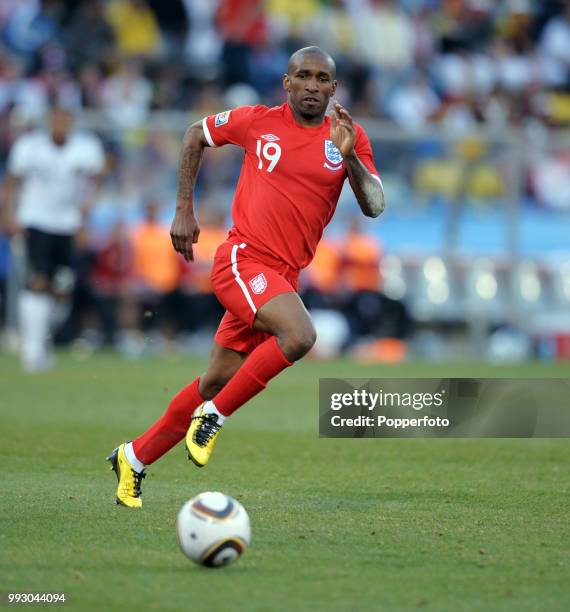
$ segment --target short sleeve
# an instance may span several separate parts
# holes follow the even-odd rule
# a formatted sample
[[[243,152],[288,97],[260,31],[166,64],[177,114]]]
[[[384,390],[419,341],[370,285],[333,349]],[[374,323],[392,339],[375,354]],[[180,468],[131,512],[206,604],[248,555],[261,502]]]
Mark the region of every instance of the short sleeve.
[[[246,135],[255,115],[256,110],[256,106],[243,106],[203,118],[202,125],[206,139],[210,147],[222,146],[226,144],[232,144],[245,147]]]
[[[105,156],[102,144],[101,143],[98,138],[89,135],[85,137],[85,139],[82,145],[81,167],[84,172],[94,175],[99,174],[104,170],[105,164]]]
[[[22,178],[31,168],[33,159],[32,154],[34,149],[33,144],[29,135],[24,135],[17,140],[12,147],[8,160],[7,165],[8,170],[11,174]]]
[[[375,165],[371,144],[369,139],[366,133],[360,125],[357,125],[357,135],[355,145],[355,151],[359,159],[371,174],[380,180],[379,173]]]

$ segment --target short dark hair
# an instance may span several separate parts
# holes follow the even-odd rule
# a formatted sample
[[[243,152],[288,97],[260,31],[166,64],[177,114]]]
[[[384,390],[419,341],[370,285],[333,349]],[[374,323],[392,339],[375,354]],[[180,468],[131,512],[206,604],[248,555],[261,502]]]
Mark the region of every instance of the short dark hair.
[[[336,76],[336,65],[333,58],[326,52],[317,46],[308,46],[298,50],[291,55],[288,62],[287,73],[290,75],[293,70],[293,67],[304,57],[308,55],[317,55],[323,58],[330,65],[333,78]]]

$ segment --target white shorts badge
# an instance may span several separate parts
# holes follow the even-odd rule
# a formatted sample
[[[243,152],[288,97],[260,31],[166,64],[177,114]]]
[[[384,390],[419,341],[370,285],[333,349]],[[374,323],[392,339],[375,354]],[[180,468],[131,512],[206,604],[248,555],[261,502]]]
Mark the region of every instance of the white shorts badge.
[[[229,121],[231,110],[229,110],[217,114],[215,117],[215,126],[216,128],[221,126],[225,124]]]
[[[343,159],[342,155],[339,149],[335,145],[332,140],[324,140],[325,157],[328,162],[334,166],[338,166],[342,165]]]
[[[262,272],[249,281],[249,284],[254,294],[261,294],[266,290],[267,286],[267,282],[266,278]]]

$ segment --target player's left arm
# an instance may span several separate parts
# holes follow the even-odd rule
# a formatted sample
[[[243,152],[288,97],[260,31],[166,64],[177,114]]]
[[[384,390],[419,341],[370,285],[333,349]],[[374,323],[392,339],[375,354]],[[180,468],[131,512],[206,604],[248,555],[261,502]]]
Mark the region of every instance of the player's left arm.
[[[105,176],[105,171],[100,172],[100,173],[89,175],[84,196],[80,205],[81,216],[85,224],[95,206],[95,202],[102,190]]]
[[[370,172],[359,157],[355,149],[357,134],[351,115],[338,102],[334,102],[331,114],[331,139],[339,150],[344,159],[350,184],[359,205],[364,215],[375,218],[385,210],[385,197],[383,187],[379,177]]]
[[[4,231],[10,236],[21,233],[22,229],[17,220],[17,216],[16,212],[22,183],[33,167],[35,146],[32,135],[28,133],[19,137],[14,143],[9,154],[6,166],[6,171],[4,179],[4,184],[0,189],[0,229]]]
[[[106,174],[106,158],[103,146],[99,139],[90,135],[84,137],[82,151],[81,168],[86,176],[85,190],[80,207],[83,223],[87,220],[89,215],[94,208],[95,202],[101,191]]]

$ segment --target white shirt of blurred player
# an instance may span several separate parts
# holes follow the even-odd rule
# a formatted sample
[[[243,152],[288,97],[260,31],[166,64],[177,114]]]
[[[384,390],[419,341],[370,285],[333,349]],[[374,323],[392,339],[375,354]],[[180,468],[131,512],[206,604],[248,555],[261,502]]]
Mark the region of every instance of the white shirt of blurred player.
[[[81,213],[80,208],[84,198],[88,178],[98,174],[103,170],[105,161],[102,145],[94,135],[78,132],[71,132],[63,146],[56,146],[48,132],[37,132],[23,134],[13,145],[8,162],[8,172],[21,178],[22,184],[16,219],[21,226],[56,234],[73,234],[81,225]]]

